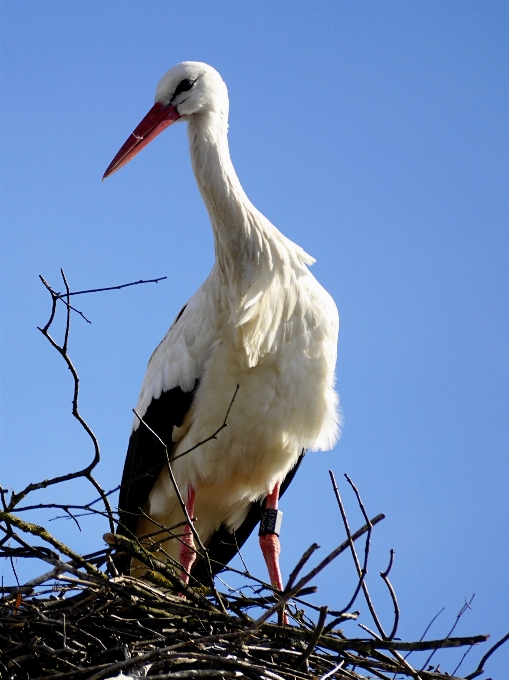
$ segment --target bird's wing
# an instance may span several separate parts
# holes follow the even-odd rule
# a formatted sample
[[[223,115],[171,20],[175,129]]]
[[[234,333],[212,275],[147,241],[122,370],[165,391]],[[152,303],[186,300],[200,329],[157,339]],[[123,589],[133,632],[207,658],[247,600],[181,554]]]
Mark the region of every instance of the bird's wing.
[[[139,397],[136,412],[143,422],[135,416],[122,477],[119,501],[119,533],[128,536],[135,534],[139,515],[166,460],[165,449],[154,435],[143,423],[152,429],[166,445],[170,454],[175,444],[172,440],[173,428],[181,426],[184,418],[190,407],[206,361],[214,345],[216,334],[214,323],[216,316],[210,308],[213,304],[212,294],[204,284],[181,311],[150,359]]]

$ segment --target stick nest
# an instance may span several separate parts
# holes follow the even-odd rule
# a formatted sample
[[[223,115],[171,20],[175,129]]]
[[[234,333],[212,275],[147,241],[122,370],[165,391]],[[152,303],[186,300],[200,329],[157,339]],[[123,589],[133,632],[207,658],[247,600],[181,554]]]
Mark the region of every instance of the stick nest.
[[[253,619],[248,610],[274,607],[275,597],[250,598],[237,594],[220,594],[227,613],[222,613],[204,591],[200,594],[210,605],[205,608],[173,594],[165,593],[140,580],[122,576],[110,578],[103,584],[87,584],[85,579],[61,576],[52,586],[60,592],[47,598],[22,598],[19,592],[2,602],[0,612],[2,658],[1,667],[5,677],[20,679],[86,678],[90,680],[115,677],[122,674],[152,678],[246,677],[255,680],[330,678],[340,679],[374,677],[383,678],[396,673],[428,680],[454,677],[440,672],[416,672],[401,656],[400,652],[475,644],[486,640],[487,636],[408,643],[370,639],[347,639],[340,629],[324,630],[323,614],[314,627],[297,607],[290,607],[293,625],[284,626]],[[68,595],[78,588],[83,588],[77,595]]]

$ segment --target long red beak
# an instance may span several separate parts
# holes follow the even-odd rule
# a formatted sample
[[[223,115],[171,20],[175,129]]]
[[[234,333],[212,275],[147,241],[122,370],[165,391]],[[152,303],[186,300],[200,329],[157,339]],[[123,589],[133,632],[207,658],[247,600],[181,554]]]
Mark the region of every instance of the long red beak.
[[[131,134],[108,167],[103,177],[103,180],[121,168],[128,162],[166,128],[181,117],[176,108],[171,105],[165,106],[160,103],[156,103]]]

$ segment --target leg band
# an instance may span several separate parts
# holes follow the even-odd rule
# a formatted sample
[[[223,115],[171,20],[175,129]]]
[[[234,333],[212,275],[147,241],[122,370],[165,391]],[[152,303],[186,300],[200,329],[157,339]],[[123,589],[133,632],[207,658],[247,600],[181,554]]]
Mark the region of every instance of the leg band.
[[[268,534],[275,534],[279,536],[281,528],[282,518],[283,514],[281,511],[273,509],[264,509],[261,514],[260,526],[259,531],[259,536],[264,536]]]

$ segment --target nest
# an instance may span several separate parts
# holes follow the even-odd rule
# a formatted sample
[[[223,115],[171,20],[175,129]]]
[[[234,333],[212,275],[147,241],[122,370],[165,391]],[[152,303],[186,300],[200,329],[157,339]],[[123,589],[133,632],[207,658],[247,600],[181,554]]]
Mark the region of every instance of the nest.
[[[285,680],[390,678],[396,675],[424,680],[452,680],[457,676],[441,672],[426,662],[426,670],[415,669],[406,658],[410,652],[459,647],[471,647],[488,639],[485,635],[463,638],[448,637],[440,640],[405,642],[395,639],[397,625],[386,635],[374,612],[380,635],[361,625],[370,637],[347,638],[340,627],[342,621],[358,618],[358,611],[329,611],[326,606],[317,607],[303,599],[317,588],[308,585],[317,574],[381,520],[383,514],[372,519],[299,580],[299,575],[318,546],[312,545],[296,566],[283,593],[275,590],[269,585],[245,572],[246,586],[226,593],[204,587],[191,587],[182,581],[177,571],[158,563],[146,550],[143,556],[148,568],[144,580],[117,574],[111,555],[112,547],[84,557],[77,555],[65,563],[51,548],[29,545],[13,529],[18,528],[40,536],[44,529],[4,512],[0,520],[9,523],[12,537],[24,544],[19,549],[2,545],[1,553],[10,558],[38,558],[52,565],[53,569],[24,585],[10,589],[0,603],[0,643],[2,650],[0,665],[3,677],[14,680],[85,678],[93,680],[123,676],[155,678],[245,677],[254,680]],[[104,537],[119,550],[140,556],[140,543],[109,534]],[[30,597],[35,588],[48,588],[52,595]],[[469,680],[481,674],[483,663],[496,646],[487,653],[476,671],[467,676]],[[365,583],[361,572],[357,594]],[[280,623],[270,623],[269,618],[277,616]],[[284,616],[288,616],[289,624],[281,626]],[[59,543],[60,552],[71,550]],[[245,595],[246,587],[253,596]]]
[[[86,678],[90,680],[113,677],[119,674],[145,675],[150,678],[241,677],[275,680],[285,679],[386,677],[395,673],[416,678],[417,674],[400,652],[470,645],[485,641],[486,636],[407,643],[374,639],[347,639],[340,628],[325,630],[325,616],[321,615],[316,625],[311,626],[304,615],[294,609],[293,625],[283,626],[251,618],[247,612],[254,607],[275,606],[268,597],[258,600],[236,595],[220,594],[226,613],[205,598],[206,608],[181,597],[161,592],[144,582],[126,577],[110,578],[105,585],[88,584],[78,577],[60,577],[59,594],[46,599],[39,598],[4,601],[0,609],[3,653],[2,670],[6,678]],[[420,672],[422,680],[452,678],[439,672]],[[82,580],[83,591],[71,597],[64,596]]]

